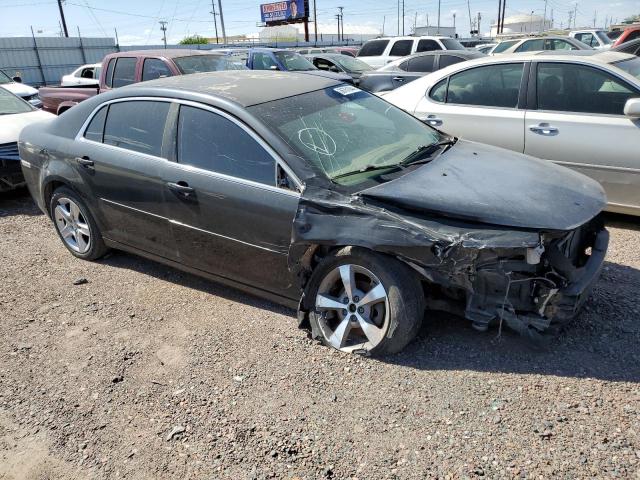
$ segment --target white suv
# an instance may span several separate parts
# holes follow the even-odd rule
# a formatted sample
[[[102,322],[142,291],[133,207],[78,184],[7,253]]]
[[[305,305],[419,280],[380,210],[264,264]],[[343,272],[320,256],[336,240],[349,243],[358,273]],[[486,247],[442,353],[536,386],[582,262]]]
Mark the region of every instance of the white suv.
[[[379,38],[367,41],[362,47],[358,53],[357,57],[371,66],[375,68],[379,68],[392,61],[397,59],[418,52],[441,50],[465,50],[465,47],[456,40],[449,37],[435,36],[402,36],[400,37],[393,37]]]

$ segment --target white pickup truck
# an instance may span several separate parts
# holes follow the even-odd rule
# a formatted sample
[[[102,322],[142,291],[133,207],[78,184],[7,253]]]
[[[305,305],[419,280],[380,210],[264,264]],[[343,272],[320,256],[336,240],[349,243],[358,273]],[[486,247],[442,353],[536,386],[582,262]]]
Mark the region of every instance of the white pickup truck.
[[[582,30],[577,30],[569,32],[568,36],[580,41],[594,48],[603,50],[611,48],[613,42],[607,35],[606,30],[594,29],[586,29]]]

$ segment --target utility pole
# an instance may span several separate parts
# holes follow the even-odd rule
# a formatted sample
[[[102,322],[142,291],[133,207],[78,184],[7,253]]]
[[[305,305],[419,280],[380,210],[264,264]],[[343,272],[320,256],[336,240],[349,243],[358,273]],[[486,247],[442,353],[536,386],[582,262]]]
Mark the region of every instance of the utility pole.
[[[533,33],[533,19],[534,11],[532,10],[530,14],[530,26],[529,33]]]
[[[470,26],[470,35],[472,35],[473,28],[472,27],[472,20],[470,6],[470,0],[467,0],[468,8],[468,15]]]
[[[543,16],[543,20],[542,31],[546,30],[546,18],[547,6],[548,0],[545,0],[544,12]]]
[[[167,48],[167,44],[166,35],[167,28],[166,26],[168,22],[166,21],[160,21],[158,22],[162,25],[161,26],[160,28],[163,33],[163,40],[165,50]]]
[[[383,16],[382,31],[382,36],[384,36],[385,28],[385,26],[386,16]]]
[[[578,7],[578,3],[576,1],[575,6],[574,14],[573,18],[574,24],[574,29],[576,28],[577,12]]]
[[[454,34],[455,36],[456,26],[456,12],[453,12],[453,22]]]
[[[554,25],[554,11],[552,7],[551,11],[550,20],[550,28],[553,29]]]
[[[496,34],[500,34],[501,32],[501,16],[502,0],[498,0],[498,18],[497,23]]]
[[[417,11],[415,12],[414,21],[413,31],[414,35],[416,33],[417,21]]]
[[[404,37],[405,33],[405,0],[402,0],[402,34]]]
[[[212,0],[211,3],[212,7],[212,11],[210,12],[213,16],[214,20],[215,33],[216,37],[216,44],[220,43],[219,42],[218,35],[217,23],[216,19],[217,13],[216,13],[214,0]]]
[[[339,21],[341,26],[340,31],[339,39],[343,41],[344,39],[344,31],[343,12],[343,8],[345,7],[338,7],[339,11],[340,11],[339,16]]]
[[[316,4],[316,0],[313,0],[314,28],[315,43],[317,44],[318,39],[317,24],[317,15]]]
[[[68,31],[67,27],[63,8],[62,4],[62,0],[58,0],[58,5],[63,29],[65,37],[69,37]]]
[[[504,23],[506,7],[506,0],[503,0],[502,3],[502,12],[500,26],[500,33],[503,33],[504,27]]]
[[[439,28],[440,30],[441,20],[441,0],[438,0],[438,12],[437,25],[437,29],[436,34],[439,35],[440,33]]]
[[[336,14],[335,16],[337,20],[337,36],[338,42],[340,39],[340,14]]]
[[[593,22],[593,26],[594,28],[596,27],[597,19],[597,11],[595,11],[594,14]]]
[[[571,10],[570,9],[569,14],[568,28],[571,29],[572,20],[573,16],[573,10]]]
[[[482,36],[481,35],[480,29],[481,21],[481,12],[478,12],[477,17],[477,25],[478,37]]]
[[[223,12],[221,0],[218,0],[218,7],[221,27],[223,39],[223,41],[225,45],[227,44],[227,40],[224,22]]]
[[[397,34],[399,37],[400,33],[400,0],[397,0]]]

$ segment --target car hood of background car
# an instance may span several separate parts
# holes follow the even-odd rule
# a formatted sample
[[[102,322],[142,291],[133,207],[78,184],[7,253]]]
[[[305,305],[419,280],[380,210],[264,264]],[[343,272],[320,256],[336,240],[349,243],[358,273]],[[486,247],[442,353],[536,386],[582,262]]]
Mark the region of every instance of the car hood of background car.
[[[56,116],[47,112],[40,110],[34,110],[34,111],[16,114],[0,115],[0,144],[13,142],[17,142],[21,131],[25,126],[44,120],[57,118]]]
[[[495,225],[542,230],[571,230],[594,218],[606,206],[606,198],[603,190],[598,183],[583,175],[555,164],[498,148],[463,140],[459,140],[452,148],[429,163],[395,180],[362,191],[358,194],[366,201],[373,200],[409,210],[432,213],[458,219]]]
[[[11,83],[3,84],[1,86],[12,93],[21,97],[34,95],[38,93],[38,90],[34,88],[24,84],[16,82]]]

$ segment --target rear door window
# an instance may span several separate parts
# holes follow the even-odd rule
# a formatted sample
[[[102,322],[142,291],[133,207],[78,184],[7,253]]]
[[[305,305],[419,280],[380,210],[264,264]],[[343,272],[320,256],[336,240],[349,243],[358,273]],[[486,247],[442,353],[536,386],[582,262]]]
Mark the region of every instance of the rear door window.
[[[430,39],[422,39],[418,41],[416,52],[423,52],[428,51],[443,50],[439,43],[434,40]]]
[[[157,79],[159,78],[172,76],[172,72],[163,60],[153,58],[149,58],[144,60],[142,76],[142,81]]]
[[[178,125],[177,159],[179,163],[196,167],[202,169],[268,185],[275,186],[275,160],[253,137],[235,123],[221,115],[207,110],[183,105],[180,109]]]
[[[434,65],[435,55],[425,55],[412,58],[409,62],[409,66],[408,71],[415,72],[432,72],[434,69]]]
[[[545,49],[545,43],[544,39],[536,39],[530,40],[524,42],[514,50],[517,52],[541,51]]]
[[[253,70],[269,70],[273,67],[277,68],[277,64],[269,54],[259,52],[255,52],[253,56]]]
[[[599,46],[599,44],[597,40],[593,34],[591,33],[577,33],[579,34],[575,34],[574,38],[588,45],[593,47],[595,46]]]
[[[411,50],[413,45],[413,40],[397,40],[393,45],[389,54],[391,56],[398,56],[402,57],[411,54]]]
[[[357,56],[379,56],[383,54],[386,48],[389,43],[389,40],[373,40],[365,43],[359,51]]]
[[[448,85],[446,103],[507,108],[516,108],[518,104],[519,92],[522,77],[523,67],[522,63],[483,66],[469,69],[451,76]]]
[[[439,63],[439,67],[440,69],[465,61],[465,59],[457,56],[451,55],[441,55],[440,58]]]
[[[154,156],[160,157],[165,125],[170,103],[166,102],[148,101],[141,100],[139,101],[127,101],[110,104],[105,126],[103,143]]]
[[[577,50],[577,48],[569,42],[564,40],[558,39],[548,39],[545,43],[545,50]]]
[[[537,101],[539,110],[543,110],[616,115],[623,115],[624,105],[628,99],[638,97],[640,92],[634,91],[631,86],[603,71],[592,67],[573,64],[551,63],[540,63],[537,70]]]
[[[137,59],[130,57],[122,57],[118,58],[114,69],[112,87],[117,88],[135,83],[135,74]]]

